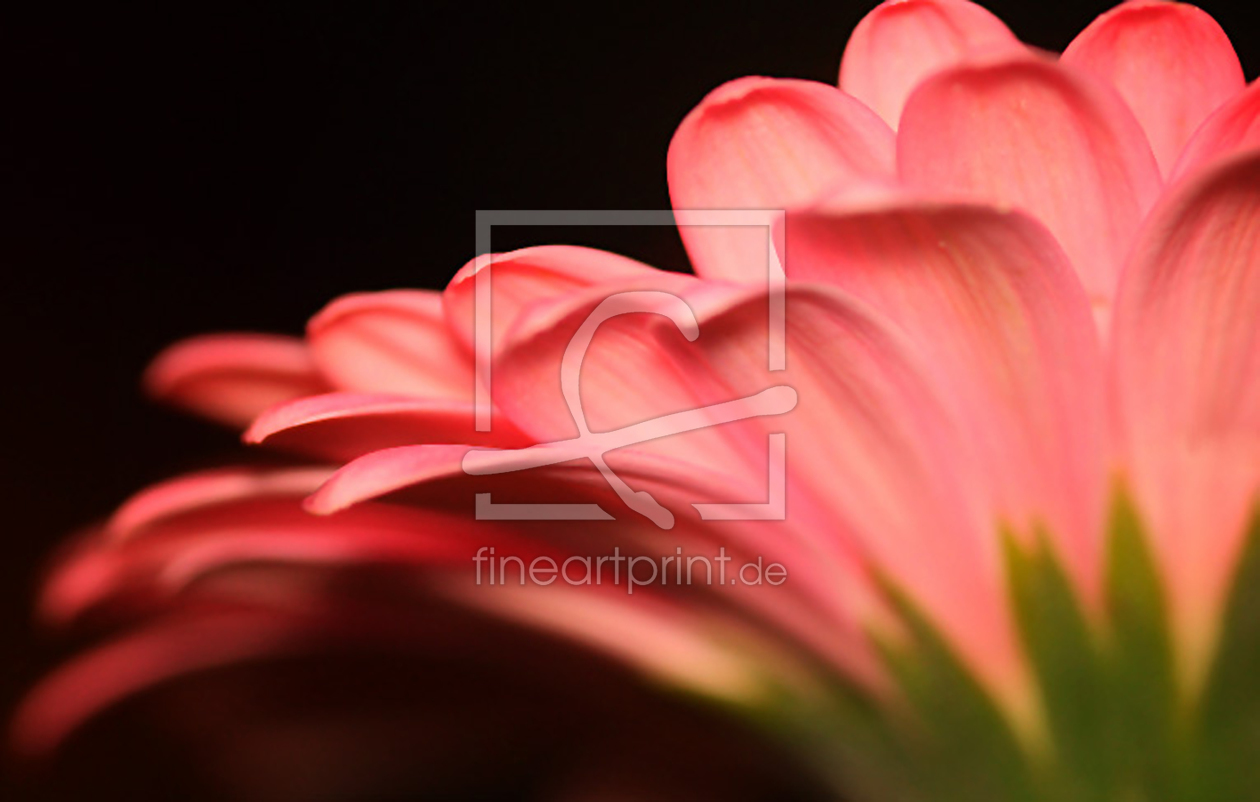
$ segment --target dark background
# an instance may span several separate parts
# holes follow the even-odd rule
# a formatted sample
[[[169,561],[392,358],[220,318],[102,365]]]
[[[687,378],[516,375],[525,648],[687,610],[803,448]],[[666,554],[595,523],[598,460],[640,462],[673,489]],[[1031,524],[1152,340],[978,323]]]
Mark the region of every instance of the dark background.
[[[0,540],[0,711],[6,717],[19,693],[62,654],[29,624],[30,601],[40,564],[63,535],[103,514],[146,482],[232,456],[234,436],[151,406],[139,394],[136,381],[148,359],[166,343],[197,332],[231,329],[299,332],[306,318],[339,293],[402,286],[439,287],[473,255],[475,209],[666,209],[665,153],[675,125],[714,85],[753,73],[834,81],[844,40],[870,4],[834,0],[813,5],[776,0],[755,5],[600,3],[545,9],[533,4],[414,2],[233,9],[220,4],[57,10],[3,20],[0,185],[6,201],[0,259],[3,282],[3,528]],[[564,239],[610,248],[665,267],[685,268],[683,249],[670,229],[496,232],[495,250]],[[1028,42],[1057,51],[1107,3],[989,3]],[[1260,67],[1260,39],[1244,6],[1202,2],[1232,34],[1250,78]]]

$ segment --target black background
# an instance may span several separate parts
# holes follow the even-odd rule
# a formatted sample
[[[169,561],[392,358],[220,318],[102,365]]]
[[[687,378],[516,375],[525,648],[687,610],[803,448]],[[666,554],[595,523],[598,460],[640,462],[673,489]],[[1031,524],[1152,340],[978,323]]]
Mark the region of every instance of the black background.
[[[563,8],[471,2],[327,4],[233,9],[221,4],[50,10],[4,21],[0,57],[5,145],[0,161],[5,207],[0,263],[3,279],[3,528],[0,535],[0,709],[6,715],[20,692],[61,654],[30,625],[30,602],[40,564],[59,540],[150,481],[232,456],[234,436],[154,407],[140,396],[136,382],[147,360],[165,344],[195,332],[231,329],[299,332],[306,318],[339,293],[400,286],[439,287],[473,255],[475,209],[666,209],[665,154],[674,126],[709,89],[730,78],[756,73],[834,81],[843,44],[868,4],[834,1],[812,5],[776,0],[756,5],[593,3]],[[495,251],[562,239],[610,248],[664,267],[686,267],[676,235],[666,228],[496,232]],[[990,3],[1027,42],[1059,51],[1106,3]],[[1232,35],[1250,78],[1260,67],[1260,39],[1243,6],[1203,2]]]

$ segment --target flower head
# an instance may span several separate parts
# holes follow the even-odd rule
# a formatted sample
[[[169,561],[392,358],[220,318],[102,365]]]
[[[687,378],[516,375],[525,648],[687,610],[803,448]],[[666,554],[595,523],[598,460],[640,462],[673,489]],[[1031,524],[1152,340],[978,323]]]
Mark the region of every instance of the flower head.
[[[18,744],[45,751],[100,708],[157,681],[323,641],[407,644],[427,636],[416,610],[467,609],[559,634],[671,686],[727,707],[798,750],[834,788],[858,799],[1245,799],[1260,762],[1255,685],[1256,500],[1260,479],[1260,104],[1220,26],[1193,5],[1133,0],[1099,17],[1058,58],[1026,47],[992,14],[966,0],[891,0],[872,11],[852,34],[836,86],[792,79],[742,78],[717,88],[682,122],[668,152],[669,191],[696,276],[667,273],[610,253],[557,245],[476,258],[441,293],[407,290],[342,297],[312,319],[305,339],[217,334],[173,346],[147,374],[155,395],[244,430],[246,441],[301,455],[311,467],[226,470],[183,477],[143,492],[71,549],[46,586],[41,609],[53,622],[120,616],[137,629],[73,662],[36,691],[17,721]],[[784,210],[768,235],[787,285],[768,289],[766,228],[704,224],[709,209]],[[482,504],[579,503],[593,520],[511,520]],[[405,577],[405,591],[368,601],[329,580],[363,570]],[[695,581],[693,556],[730,553],[734,567],[758,565],[756,580]],[[773,515],[726,514],[767,497],[766,466],[784,471],[768,490]],[[694,421],[756,397],[779,400],[758,412]],[[617,295],[643,304],[612,314],[604,304]],[[784,582],[764,582],[766,564],[782,568]],[[521,583],[492,579],[519,563]]]

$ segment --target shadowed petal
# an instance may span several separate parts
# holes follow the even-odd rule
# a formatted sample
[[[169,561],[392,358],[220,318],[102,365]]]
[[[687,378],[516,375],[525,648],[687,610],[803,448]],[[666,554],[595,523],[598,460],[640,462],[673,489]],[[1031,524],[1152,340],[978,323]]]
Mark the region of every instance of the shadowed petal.
[[[1165,175],[1169,174],[1193,133],[1210,114],[1246,86],[1242,68],[1227,35],[1209,14],[1187,3],[1158,0],[1135,0],[1124,3],[1104,14],[1082,32],[1063,53],[1062,62],[1095,75],[1117,89],[1144,128],[1153,151]]]
[[[840,88],[862,101],[896,130],[906,100],[917,85],[936,72],[966,62],[970,57],[1022,51],[1024,47],[998,18],[980,6],[965,0],[890,0],[873,9],[856,27],[845,49],[840,74]]]
[[[84,654],[45,679],[25,701],[12,723],[11,746],[19,753],[31,757],[51,752],[82,723],[112,705],[151,686],[180,675],[247,660],[261,655],[284,653],[309,639],[309,634],[278,615],[257,614],[176,617]]]
[[[23,702],[8,731],[11,748],[25,757],[46,757],[87,721],[139,694],[198,673],[292,657],[318,659],[344,650],[373,649],[381,656],[430,662],[457,655],[480,662],[510,660],[538,671],[551,659],[573,659],[564,651],[544,651],[536,658],[521,654],[509,628],[490,624],[487,632],[479,631],[480,615],[457,619],[464,627],[446,626],[449,610],[417,596],[412,609],[351,602],[334,610],[331,599],[308,599],[307,609],[245,605],[192,605],[82,654],[46,678]],[[722,703],[757,704],[772,687],[771,678],[808,694],[811,679],[773,642],[731,615],[681,605],[645,590],[642,594],[582,593],[570,588],[529,586],[522,588],[497,588],[463,600],[617,658],[647,679]],[[496,644],[489,648],[468,647],[468,642]],[[472,589],[466,581],[458,586],[466,597]],[[613,638],[616,632],[634,632],[634,637]],[[556,649],[554,640],[532,644]],[[437,587],[433,596],[457,593]],[[306,703],[317,711],[317,699]]]
[[[775,626],[826,659],[853,680],[869,688],[882,688],[885,678],[874,662],[864,626],[884,614],[867,570],[852,560],[838,562],[835,553],[821,553],[785,533],[767,530],[761,521],[702,521],[691,504],[757,499],[766,493],[765,478],[728,474],[628,448],[607,454],[607,460],[619,477],[639,492],[648,492],[675,515],[679,525],[663,553],[671,554],[674,544],[686,545],[688,551],[716,552],[720,546],[733,554],[757,555],[769,562],[792,566],[792,582],[763,594],[754,587],[710,581],[702,573],[697,576],[697,588],[707,588],[775,622]],[[510,526],[552,539],[572,529],[580,539],[569,542],[579,553],[616,544],[659,550],[663,533],[624,507],[600,474],[587,459],[579,458],[549,466],[493,475],[469,475],[464,469],[466,446],[412,446],[371,453],[345,466],[306,502],[309,509],[321,515],[333,515],[333,520],[366,501],[385,497],[393,501],[465,511],[480,507],[479,494],[488,494],[494,504],[599,504],[604,516],[575,524],[552,519],[563,514],[550,509],[537,520],[515,520]],[[522,451],[476,450],[481,465],[520,466]],[[803,507],[796,522],[809,526]]]
[[[887,125],[861,103],[832,86],[810,81],[748,77],[729,82],[714,90],[681,123],[670,145],[667,164],[671,200],[684,243],[699,276],[753,282],[766,280],[769,239],[767,227],[716,226],[698,210],[780,210],[811,202],[821,193],[848,182],[890,178],[894,172],[894,135]]]
[[[353,564],[367,562],[406,564],[432,564],[455,560],[466,565],[474,550],[472,532],[501,542],[504,536],[492,525],[479,527],[465,515],[395,506],[366,505],[334,518],[314,516],[304,510],[301,502],[310,490],[293,487],[284,493],[279,488],[292,478],[277,470],[274,487],[264,487],[261,473],[253,495],[208,492],[201,502],[151,518],[145,527],[122,539],[108,529],[83,538],[59,560],[45,584],[40,603],[41,616],[51,623],[64,625],[95,608],[106,606],[113,615],[165,604],[189,582],[224,565],[257,562]],[[210,478],[196,475],[179,480],[191,487]]]
[[[1104,307],[1114,295],[1116,281],[1138,227],[1162,187],[1159,171],[1140,126],[1114,91],[1045,60],[1024,60],[955,69],[928,80],[908,101],[898,139],[899,168],[904,181],[915,190],[1027,211],[1048,227],[1071,259],[1093,302]]]
[[[156,398],[233,427],[243,427],[268,407],[295,398],[327,391],[331,385],[319,372],[306,344],[298,338],[261,334],[215,334],[190,338],[167,348],[154,359],[145,374],[144,383],[147,392]]]
[[[119,508],[106,524],[105,530],[113,540],[123,540],[142,534],[145,530],[173,518],[197,513],[214,506],[246,499],[301,496],[311,493],[331,475],[333,469],[322,467],[303,467],[294,469],[269,470],[246,468],[225,468],[184,475],[152,486],[133,496]]]
[[[557,585],[548,587],[507,585],[490,594],[465,583],[454,595],[468,606],[572,639],[591,648],[613,656],[662,683],[720,701],[736,700],[743,704],[759,704],[771,690],[764,664],[776,662],[777,654],[748,630],[705,611],[698,605],[685,605],[643,594],[636,598],[613,592],[591,592],[586,588]]]

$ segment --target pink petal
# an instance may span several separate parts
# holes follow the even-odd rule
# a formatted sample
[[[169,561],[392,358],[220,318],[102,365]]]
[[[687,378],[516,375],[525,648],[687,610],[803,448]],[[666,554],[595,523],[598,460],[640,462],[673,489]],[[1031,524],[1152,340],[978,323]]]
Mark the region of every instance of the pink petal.
[[[327,391],[330,385],[320,374],[305,343],[297,338],[262,334],[214,334],[191,338],[172,345],[157,356],[146,371],[144,382],[147,392],[157,399],[185,408],[210,419],[236,427],[247,425],[255,416],[270,406],[295,398]]]
[[[250,499],[296,497],[306,496],[320,486],[332,473],[331,468],[306,467],[292,469],[270,470],[246,468],[226,468],[185,475],[150,487],[132,497],[117,510],[106,525],[105,530],[111,539],[117,541],[132,538],[173,519],[202,512],[209,508]]]
[[[232,567],[262,563],[289,565],[327,565],[340,570],[368,564],[417,569],[437,567],[467,571],[479,545],[522,546],[517,540],[504,539],[501,525],[480,525],[468,517],[438,511],[365,506],[333,518],[312,516],[295,500],[285,509],[276,508],[271,514],[260,516],[255,509],[240,509],[240,524],[226,529],[211,521],[195,522],[119,554],[102,555],[108,560],[113,558],[128,577],[114,586],[116,590],[133,591],[145,579],[156,582],[163,595],[173,595],[203,576]]]
[[[1171,175],[1171,179],[1181,179],[1214,162],[1244,151],[1260,148],[1260,83],[1253,83],[1250,87],[1226,103],[1209,117],[1190,140]]]
[[[1198,127],[1211,113],[1246,86],[1242,68],[1227,35],[1209,14],[1190,4],[1157,0],[1130,0],[1102,15],[1073,41],[1062,55],[1062,63],[1092,74],[1115,87],[1141,123],[1164,174],[1169,175],[1183,149]]]
[[[1102,360],[1088,301],[1060,247],[1043,227],[1025,216],[976,207],[906,202],[867,211],[831,212],[823,210],[792,216],[787,229],[787,270],[791,279],[832,282],[893,320],[911,338],[942,397],[953,406],[953,413],[983,472],[992,532],[1004,523],[1029,538],[1045,523],[1082,588],[1096,588],[1099,562],[1099,512],[1103,506],[1104,405]]]
[[[767,280],[768,228],[714,225],[714,218],[698,210],[780,210],[809,202],[824,191],[848,182],[891,177],[894,171],[894,134],[884,122],[859,102],[835,88],[809,81],[748,77],[727,83],[710,93],[681,123],[669,147],[668,166],[670,195],[682,237],[698,275],[746,281]]]
[[[1180,186],[1154,213],[1137,246],[1120,293],[1115,321],[1116,385],[1125,432],[1126,466],[1141,508],[1151,526],[1172,592],[1171,606],[1196,680],[1210,649],[1216,618],[1260,490],[1260,295],[1260,157],[1253,153],[1224,163]]]
[[[787,437],[789,518],[795,525],[814,528],[862,553],[880,573],[908,592],[937,623],[1002,700],[1016,705],[1021,680],[1004,606],[994,533],[979,518],[976,478],[946,413],[926,380],[923,367],[902,338],[849,296],[829,288],[789,285],[787,301],[787,370],[766,373],[767,330],[764,293],[708,304],[696,298],[702,331],[691,354],[681,354],[679,373],[701,403],[749,395],[770,384],[786,384],[796,389],[800,403],[791,413],[733,428],[732,439],[783,431]]]
[[[932,77],[916,91],[907,104],[898,138],[900,171],[904,181],[913,188],[939,196],[956,197],[1029,212],[1048,227],[1069,255],[1093,303],[1103,307],[1111,301],[1121,266],[1138,227],[1161,188],[1160,173],[1139,125],[1114,91],[1047,61],[1027,59],[978,67],[960,68]]]
[[[683,280],[675,274],[668,274],[626,257],[596,249],[572,246],[543,246],[478,257],[463,267],[450,282],[442,296],[447,321],[459,342],[471,353],[475,348],[476,298],[477,276],[484,270],[490,271],[482,278],[489,287],[489,309],[494,323],[491,332],[496,343],[526,307],[540,300],[553,300],[572,292],[604,284],[634,286],[641,282],[653,283],[667,280],[663,276]]]
[[[463,468],[464,457],[474,448],[460,445],[427,445],[399,447],[367,454],[340,469],[307,501],[307,508],[320,515],[335,514],[364,502],[419,485],[455,480],[462,486],[455,492],[444,486],[438,493],[444,506],[473,507],[473,493],[485,493],[497,488],[516,493],[515,501],[523,501],[524,489],[535,488],[551,493],[539,497],[538,503],[568,503],[574,501],[606,501],[614,495],[591,465],[574,449],[569,450],[569,458],[554,465],[498,475],[470,475]],[[627,481],[672,487],[695,500],[707,500],[744,489],[742,476],[698,471],[695,465],[665,458],[637,449],[628,449],[610,457],[619,473],[625,473]],[[503,467],[521,462],[519,450],[478,450],[486,460],[501,460]]]
[[[385,448],[422,443],[459,443],[516,447],[530,441],[506,420],[495,426],[492,433],[475,431],[475,408],[471,403],[447,399],[418,399],[413,397],[376,394],[335,393],[301,399],[269,410],[259,417],[245,434],[246,441],[342,462]]]
[[[337,389],[368,393],[392,393],[428,397],[472,400],[474,390],[472,360],[460,348],[445,323],[440,292],[419,290],[397,290],[349,295],[332,302],[309,322],[308,335],[312,351],[322,371],[332,379]]]
[[[1000,20],[982,7],[965,0],[888,0],[871,11],[856,27],[845,49],[840,72],[840,88],[862,101],[896,130],[906,100],[917,85],[936,72],[964,63],[973,57],[988,57],[994,54],[1022,52],[1024,47]]]

